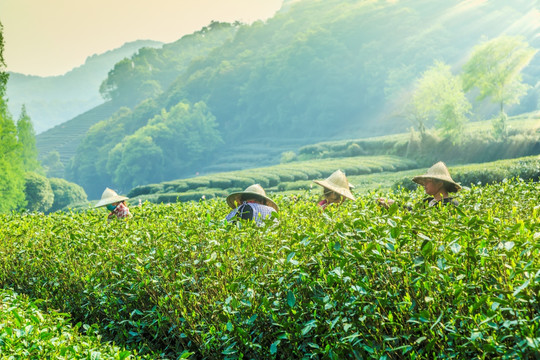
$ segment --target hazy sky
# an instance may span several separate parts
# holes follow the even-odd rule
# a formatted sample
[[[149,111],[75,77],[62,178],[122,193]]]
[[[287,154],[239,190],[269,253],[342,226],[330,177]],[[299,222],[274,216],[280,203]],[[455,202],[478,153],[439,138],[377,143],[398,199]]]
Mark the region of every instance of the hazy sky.
[[[4,38],[5,42],[4,55],[8,70],[28,74],[46,76],[63,74],[82,64],[88,56],[105,52],[119,47],[125,43],[136,40],[155,40],[165,42],[172,42],[209,24],[211,20],[231,22],[238,20],[247,23],[260,19],[264,20],[274,15],[281,5],[283,0],[0,0],[0,21],[4,27]]]

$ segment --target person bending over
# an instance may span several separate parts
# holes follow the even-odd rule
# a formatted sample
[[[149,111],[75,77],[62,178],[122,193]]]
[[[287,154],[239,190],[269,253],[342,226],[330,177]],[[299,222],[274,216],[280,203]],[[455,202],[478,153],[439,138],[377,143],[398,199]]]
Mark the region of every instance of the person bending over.
[[[250,186],[243,191],[230,194],[226,199],[227,203],[233,210],[226,216],[225,220],[229,222],[234,222],[239,219],[256,221],[255,222],[257,226],[264,226],[264,220],[270,217],[275,212],[279,211],[279,209],[275,202],[268,198],[264,190],[260,184],[255,184]]]

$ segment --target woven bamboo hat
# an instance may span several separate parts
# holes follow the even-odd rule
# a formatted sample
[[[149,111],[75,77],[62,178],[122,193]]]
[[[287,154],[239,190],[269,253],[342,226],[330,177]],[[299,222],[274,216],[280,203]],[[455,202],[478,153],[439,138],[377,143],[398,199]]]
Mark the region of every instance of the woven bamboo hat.
[[[109,188],[106,188],[102,195],[101,199],[95,206],[96,208],[99,207],[105,206],[111,204],[129,199],[128,197],[118,195],[115,191]]]
[[[338,170],[333,173],[325,180],[314,180],[315,183],[321,186],[337,193],[349,199],[354,201],[356,199],[353,195],[350,190],[351,186],[348,181],[345,175],[341,170]]]
[[[266,195],[265,191],[260,184],[255,184],[250,186],[243,191],[230,194],[226,200],[229,206],[234,209],[235,208],[244,201],[252,199],[256,200],[260,202],[264,205],[269,206],[273,208],[277,211],[279,211],[277,204],[269,198]]]
[[[445,187],[448,192],[456,192],[460,190],[461,186],[452,179],[450,175],[449,171],[446,165],[442,162],[438,162],[426,171],[428,172],[424,175],[416,176],[411,180],[423,186],[426,179],[433,179],[442,181],[445,183]]]

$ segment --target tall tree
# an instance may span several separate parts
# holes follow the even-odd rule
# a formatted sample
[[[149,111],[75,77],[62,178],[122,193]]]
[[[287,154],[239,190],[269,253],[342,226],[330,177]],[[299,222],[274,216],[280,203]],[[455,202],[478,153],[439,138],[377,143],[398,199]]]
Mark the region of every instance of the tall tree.
[[[24,171],[43,172],[38,159],[38,153],[36,145],[35,132],[31,119],[27,113],[25,105],[23,105],[21,111],[17,124],[17,135],[19,143],[21,146],[21,154]]]
[[[3,36],[3,27],[0,22],[0,175],[0,213],[25,206],[24,188],[25,184],[24,175],[24,171],[20,155],[20,145],[17,140],[17,129],[7,108],[7,101],[5,94],[8,75],[5,69],[5,64],[3,56],[4,41]]]
[[[443,136],[452,140],[454,143],[459,141],[459,135],[467,118],[466,116],[469,111],[471,106],[464,93],[459,78],[453,75],[449,66],[441,62],[436,62],[433,66],[423,73],[422,77],[418,80],[416,89],[413,98],[413,110],[414,118],[417,123],[421,134],[428,123],[434,122],[436,127],[441,130]]]
[[[477,101],[481,101],[489,97],[494,103],[498,103],[500,108],[500,115],[494,124],[496,134],[505,128],[506,117],[504,107],[519,103],[521,97],[525,95],[530,85],[522,83],[521,70],[527,66],[538,51],[530,46],[527,42],[520,37],[510,36],[502,36],[476,46],[469,60],[463,68],[463,85],[465,92],[474,88],[478,89]]]

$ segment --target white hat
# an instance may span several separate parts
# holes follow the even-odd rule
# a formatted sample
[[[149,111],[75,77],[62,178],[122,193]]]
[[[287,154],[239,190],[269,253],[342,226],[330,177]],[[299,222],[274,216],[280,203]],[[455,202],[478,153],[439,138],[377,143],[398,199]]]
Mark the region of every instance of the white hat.
[[[350,190],[351,186],[348,181],[345,175],[341,170],[338,170],[333,173],[325,180],[314,180],[315,183],[321,186],[337,193],[349,199],[354,201],[356,199],[353,195]]]
[[[460,190],[461,186],[452,179],[450,175],[449,171],[446,165],[442,162],[438,162],[426,171],[428,172],[424,175],[416,176],[411,180],[423,186],[426,179],[433,179],[442,181],[445,183],[445,187],[448,192],[456,192]]]
[[[233,193],[228,196],[226,200],[229,206],[234,209],[244,201],[246,200],[253,199],[261,201],[262,204],[269,206],[273,208],[277,211],[279,211],[278,207],[276,203],[266,196],[266,194],[264,190],[260,184],[254,184],[245,189],[243,192],[239,192]]]
[[[129,199],[128,197],[118,195],[115,191],[109,188],[106,188],[102,195],[101,199],[95,206],[96,208],[123,201]]]

